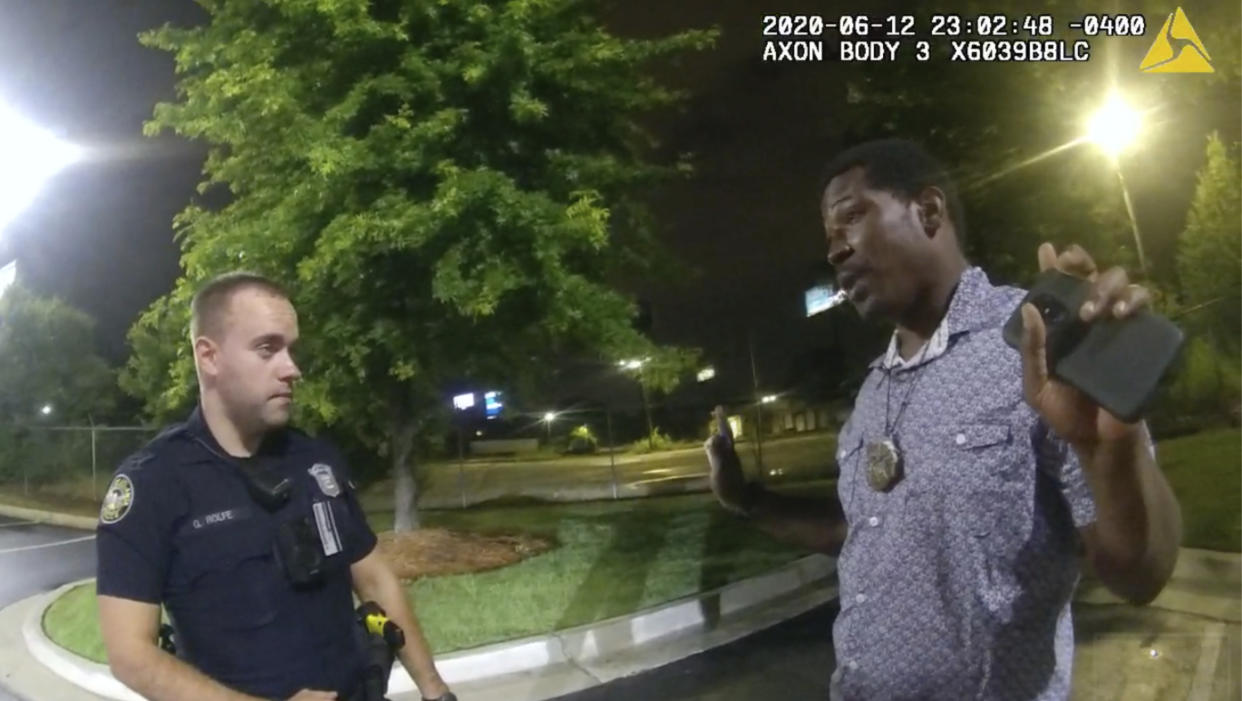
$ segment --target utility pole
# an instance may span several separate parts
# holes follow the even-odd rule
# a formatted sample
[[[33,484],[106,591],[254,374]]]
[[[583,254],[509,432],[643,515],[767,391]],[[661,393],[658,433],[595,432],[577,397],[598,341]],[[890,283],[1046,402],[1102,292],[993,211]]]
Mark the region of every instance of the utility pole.
[[[605,404],[605,407],[608,448],[612,481],[612,492],[614,501],[619,498],[618,489],[618,479],[615,461],[615,448],[613,440],[610,405]]]
[[[749,355],[752,374],[753,395],[756,417],[756,461],[759,477],[759,481],[763,481],[764,469],[762,447],[763,415],[759,392],[759,382],[754,351],[754,342],[753,325],[748,325],[747,331]]]

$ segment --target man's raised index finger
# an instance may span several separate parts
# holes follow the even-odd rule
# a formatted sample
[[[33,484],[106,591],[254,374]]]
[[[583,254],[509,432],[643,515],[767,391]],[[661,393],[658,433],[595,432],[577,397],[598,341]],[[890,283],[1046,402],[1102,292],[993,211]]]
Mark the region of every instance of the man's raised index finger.
[[[1034,305],[1025,302],[1021,308],[1023,323],[1023,330],[1021,346],[1023,387],[1028,402],[1033,402],[1039,396],[1048,380],[1048,369],[1046,359],[1046,332],[1042,318]]]
[[[1037,256],[1040,272],[1043,272],[1056,266],[1057,258],[1057,251],[1051,243],[1045,242],[1038,247]]]

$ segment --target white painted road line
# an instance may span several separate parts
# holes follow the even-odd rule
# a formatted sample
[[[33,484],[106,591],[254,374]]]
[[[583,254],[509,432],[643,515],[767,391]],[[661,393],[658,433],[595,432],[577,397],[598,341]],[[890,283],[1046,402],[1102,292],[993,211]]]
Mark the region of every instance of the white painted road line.
[[[66,545],[95,539],[96,535],[91,535],[60,541],[50,543],[38,544],[0,550],[0,555],[51,547]]]

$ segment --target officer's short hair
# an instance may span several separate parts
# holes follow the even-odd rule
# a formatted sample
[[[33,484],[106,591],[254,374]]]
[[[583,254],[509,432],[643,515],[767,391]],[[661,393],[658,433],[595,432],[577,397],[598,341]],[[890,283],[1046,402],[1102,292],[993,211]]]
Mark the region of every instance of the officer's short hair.
[[[285,299],[290,299],[287,291],[281,286],[268,278],[255,273],[244,271],[235,271],[216,276],[208,281],[199,288],[191,301],[191,321],[190,332],[191,342],[203,335],[213,338],[218,338],[223,330],[223,323],[233,295],[243,289],[256,288]]]
[[[822,199],[828,185],[833,178],[855,167],[861,167],[867,183],[873,188],[886,191],[908,201],[929,186],[938,187],[945,195],[949,216],[954,225],[959,245],[965,244],[967,230],[963,206],[956,185],[944,166],[920,145],[910,140],[895,138],[888,138],[858,144],[836,155],[825,168],[821,177],[819,192]]]

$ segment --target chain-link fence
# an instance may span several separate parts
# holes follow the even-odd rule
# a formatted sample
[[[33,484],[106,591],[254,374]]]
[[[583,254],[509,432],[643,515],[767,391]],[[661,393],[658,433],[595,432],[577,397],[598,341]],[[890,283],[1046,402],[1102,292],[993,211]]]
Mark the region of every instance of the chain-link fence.
[[[96,504],[100,500],[112,473],[122,460],[139,449],[159,432],[155,428],[131,426],[78,426],[0,425],[0,492],[68,504]]]
[[[652,423],[659,437],[651,448],[644,411],[572,410],[559,412],[550,421],[537,414],[511,431],[498,432],[463,426],[448,437],[443,450],[419,460],[420,504],[432,507],[461,507],[497,499],[516,498],[563,501],[621,498],[708,490],[708,468],[701,441],[713,430],[710,407],[670,407],[652,406]],[[157,434],[157,428],[133,426],[84,426],[0,425],[0,496],[28,498],[32,503],[87,508],[97,505],[116,466]],[[753,478],[773,483],[826,479],[835,476],[834,441],[840,417],[827,408],[780,402],[734,406],[729,412],[745,471]]]

